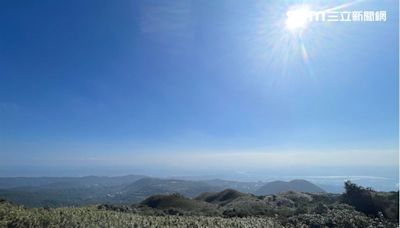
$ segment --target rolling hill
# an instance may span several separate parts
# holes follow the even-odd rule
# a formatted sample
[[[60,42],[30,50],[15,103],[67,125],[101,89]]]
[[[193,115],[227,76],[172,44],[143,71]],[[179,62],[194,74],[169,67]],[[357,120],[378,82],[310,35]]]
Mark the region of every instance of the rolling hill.
[[[246,196],[247,194],[231,189],[227,189],[220,192],[214,193],[206,192],[201,194],[195,198],[196,200],[203,201],[210,203],[218,204],[223,205],[233,201],[234,200],[240,197]]]
[[[207,197],[207,201],[225,201],[226,204],[230,202],[224,198],[247,193],[264,195],[288,191],[313,192],[324,192],[319,187],[309,182],[302,180],[296,180],[288,182],[278,181],[268,183],[258,182],[243,182],[223,180],[218,179],[197,181],[173,179],[154,178],[137,175],[128,175],[130,176],[112,177],[99,177],[95,176],[79,177],[49,177],[27,178],[0,178],[0,197],[30,207],[48,206],[52,207],[69,206],[77,206],[100,203],[125,204],[137,203],[152,195],[179,193],[186,197],[194,197],[204,193],[201,197]],[[223,192],[219,192],[225,189],[230,189]],[[214,194],[218,191],[220,195]]]
[[[316,193],[325,192],[323,189],[312,183],[308,181],[304,180],[293,180],[288,182],[282,181],[275,181],[267,183],[263,186],[256,190],[255,194],[260,195],[265,195],[281,193],[291,191],[301,192]]]

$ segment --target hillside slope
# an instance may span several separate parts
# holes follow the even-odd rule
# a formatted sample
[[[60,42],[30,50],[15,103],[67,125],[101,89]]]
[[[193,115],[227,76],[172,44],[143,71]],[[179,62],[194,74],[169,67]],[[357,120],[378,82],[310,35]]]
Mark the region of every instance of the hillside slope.
[[[265,195],[281,193],[291,191],[315,193],[325,192],[323,189],[316,185],[308,181],[304,180],[293,180],[288,182],[282,181],[275,181],[267,183],[263,186],[258,189],[255,193],[258,195]]]

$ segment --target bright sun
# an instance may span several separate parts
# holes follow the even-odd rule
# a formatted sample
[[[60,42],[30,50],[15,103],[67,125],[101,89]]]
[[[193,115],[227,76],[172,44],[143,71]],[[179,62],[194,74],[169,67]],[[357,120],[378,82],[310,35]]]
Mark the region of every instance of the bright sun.
[[[311,13],[312,12],[309,6],[301,6],[287,11],[286,14],[287,18],[286,21],[286,28],[292,31],[295,31],[303,29],[307,27]]]

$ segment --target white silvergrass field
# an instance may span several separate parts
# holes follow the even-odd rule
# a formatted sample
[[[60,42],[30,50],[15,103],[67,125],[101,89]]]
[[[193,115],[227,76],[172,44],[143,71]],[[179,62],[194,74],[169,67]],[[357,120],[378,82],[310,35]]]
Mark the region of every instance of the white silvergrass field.
[[[42,208],[28,209],[6,203],[2,203],[0,209],[0,227],[256,227],[282,227],[275,219],[269,218],[259,218],[255,217],[243,218],[226,218],[216,217],[194,216],[150,216],[138,215],[129,213],[100,210],[93,206],[89,207],[69,208],[60,208],[47,210]]]
[[[314,224],[314,227],[327,227],[322,224],[329,222],[331,226],[338,227],[396,227],[396,225],[376,219],[369,218],[361,213],[348,210],[342,210],[332,211],[326,216],[315,214],[311,214],[295,217],[283,226],[276,218],[262,217],[229,218],[196,216],[175,216],[171,215],[165,216],[148,216],[122,212],[100,210],[93,206],[88,207],[47,209],[40,208],[28,209],[19,206],[15,206],[8,203],[1,203],[0,208],[0,227],[122,227],[186,227],[190,228],[203,227],[228,227],[258,228],[303,227],[309,227]]]

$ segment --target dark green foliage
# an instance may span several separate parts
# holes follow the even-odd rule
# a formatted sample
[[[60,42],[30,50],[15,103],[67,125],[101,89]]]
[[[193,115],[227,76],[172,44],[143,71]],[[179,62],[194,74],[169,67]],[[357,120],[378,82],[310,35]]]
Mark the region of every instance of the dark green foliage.
[[[357,185],[348,181],[345,184],[345,188],[346,192],[342,196],[342,202],[346,203],[355,207],[355,209],[368,215],[376,216],[381,212],[387,218],[397,221],[399,221],[398,213],[399,201],[399,196],[398,192],[389,192],[385,193],[381,192],[377,192],[369,188],[365,188]]]
[[[120,212],[134,212],[131,207],[123,205],[117,205],[101,204],[103,205],[99,205],[97,208],[101,210],[110,210]]]
[[[329,209],[326,205],[322,203],[318,203],[314,209],[313,212],[316,214],[324,214],[328,213]]]
[[[188,198],[180,194],[176,193],[175,194],[165,195],[157,195],[149,197],[141,202],[141,203],[133,207],[136,211],[140,212],[144,210],[147,211],[151,208],[158,211],[160,213],[171,215],[198,215],[215,216],[219,216],[220,212],[217,210],[217,206],[209,203]]]
[[[232,189],[227,189],[223,191],[216,193],[203,193],[194,199],[211,203],[221,204],[223,205],[228,203],[240,197],[242,197],[246,195],[247,194],[242,193]]]
[[[353,210],[355,209],[338,206],[339,207],[332,207],[324,213],[300,214],[289,218],[282,224],[286,227],[332,227],[349,228],[358,227],[362,228],[367,227],[373,228],[378,227],[387,227],[385,228],[393,227],[397,227],[397,223],[392,223],[389,221],[379,217],[375,218],[371,218],[360,212]]]

